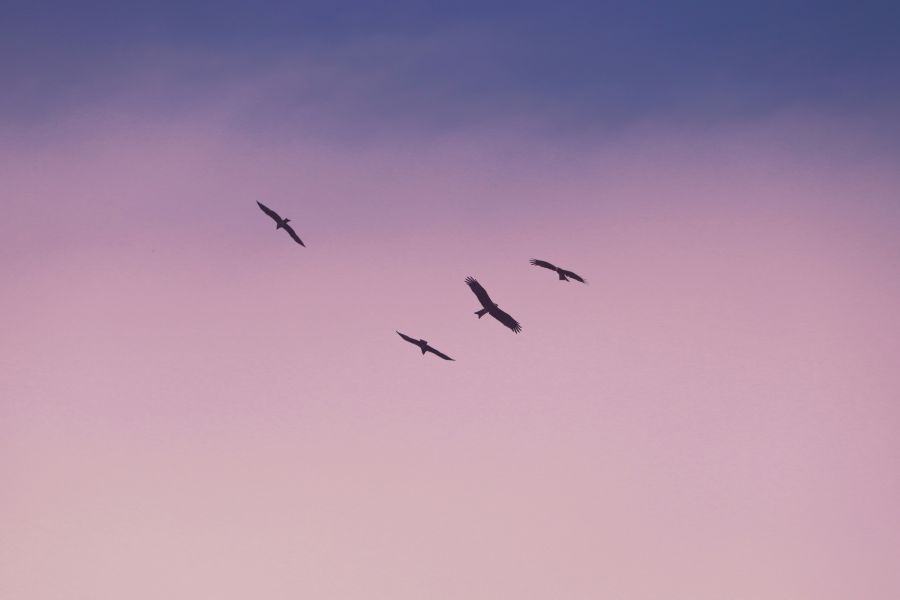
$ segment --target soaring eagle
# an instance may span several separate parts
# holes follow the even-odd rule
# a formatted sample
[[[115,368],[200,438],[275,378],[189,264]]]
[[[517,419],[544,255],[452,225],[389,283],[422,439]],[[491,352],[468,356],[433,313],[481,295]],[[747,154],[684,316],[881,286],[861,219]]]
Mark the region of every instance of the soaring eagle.
[[[530,264],[552,270],[557,272],[560,280],[567,281],[571,278],[583,283],[587,283],[585,280],[574,272],[563,269],[543,260],[531,259]]]
[[[430,352],[445,360],[453,361],[453,359],[430,346],[426,340],[417,340],[397,331],[398,335],[407,341],[419,347],[421,350],[423,357],[426,352]]]
[[[294,241],[305,247],[305,245],[294,230],[289,224],[290,219],[281,217],[274,211],[257,201],[258,206],[262,211],[276,222],[276,229],[285,229]]]
[[[470,276],[464,280],[476,296],[484,309],[475,312],[479,319],[486,314],[490,314],[492,316],[515,333],[519,333],[523,327],[511,316],[499,308],[497,304],[493,302],[486,291],[477,280]]]

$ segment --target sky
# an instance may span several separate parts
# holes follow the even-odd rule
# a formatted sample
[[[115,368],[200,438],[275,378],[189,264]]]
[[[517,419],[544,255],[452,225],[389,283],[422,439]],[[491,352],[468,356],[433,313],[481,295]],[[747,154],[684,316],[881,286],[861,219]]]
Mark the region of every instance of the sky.
[[[900,596],[900,407],[900,144],[900,9],[888,2],[447,2],[187,2],[4,2],[0,7],[0,325],[0,597],[21,599],[466,598],[890,600]],[[524,326],[520,335],[472,314],[480,306],[463,281],[471,274]],[[259,200],[290,219],[308,247],[300,248],[258,210]],[[583,274],[589,284],[566,283],[527,262],[535,257]],[[456,362],[425,356],[395,335],[397,330],[432,343]]]

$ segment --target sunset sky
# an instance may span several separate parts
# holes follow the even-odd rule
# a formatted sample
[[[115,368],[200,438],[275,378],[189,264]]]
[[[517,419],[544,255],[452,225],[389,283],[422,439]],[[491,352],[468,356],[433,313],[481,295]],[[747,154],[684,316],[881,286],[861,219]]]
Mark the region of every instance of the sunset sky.
[[[48,2],[12,0],[0,7],[0,598],[15,600],[364,600],[895,600],[900,597],[900,9],[893,2],[462,2],[456,3],[267,1]],[[471,313],[480,307],[463,280],[471,274],[524,326],[521,335]],[[298,247],[258,209],[259,200],[290,219],[308,247]],[[584,275],[589,285],[562,282],[528,260],[542,258]],[[457,362],[422,355],[394,331],[429,340]]]

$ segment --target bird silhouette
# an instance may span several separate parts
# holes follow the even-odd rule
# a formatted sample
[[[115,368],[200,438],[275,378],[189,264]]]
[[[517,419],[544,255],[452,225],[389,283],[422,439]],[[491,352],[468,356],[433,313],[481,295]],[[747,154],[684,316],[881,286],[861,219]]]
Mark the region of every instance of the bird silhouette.
[[[483,309],[475,312],[479,319],[488,313],[502,324],[510,329],[515,333],[519,333],[522,329],[521,325],[511,316],[499,308],[498,304],[493,302],[486,291],[477,280],[470,276],[464,280],[476,296],[483,307]]]
[[[258,206],[262,211],[276,222],[276,229],[284,229],[290,235],[293,240],[305,248],[305,245],[294,230],[289,224],[290,219],[281,217],[274,211],[257,201]]]
[[[417,340],[397,331],[398,335],[407,341],[419,347],[421,350],[423,356],[428,352],[430,352],[445,360],[453,361],[456,359],[453,359],[439,351],[429,345],[427,341],[423,340]]]
[[[556,266],[546,261],[535,259],[531,259],[530,264],[548,269],[557,272],[559,276],[559,280],[567,281],[571,278],[583,283],[587,283],[584,279],[575,273]]]

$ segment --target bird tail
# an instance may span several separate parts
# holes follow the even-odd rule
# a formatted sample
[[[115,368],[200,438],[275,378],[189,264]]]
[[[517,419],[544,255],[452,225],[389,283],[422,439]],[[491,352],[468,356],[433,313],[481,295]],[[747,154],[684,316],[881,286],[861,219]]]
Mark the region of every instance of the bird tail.
[[[421,348],[421,351],[423,355],[427,352],[425,348]]]
[[[568,281],[569,281],[565,274],[561,272],[558,273],[559,277],[559,280]]]
[[[475,312],[479,319],[489,312],[488,311],[487,309],[482,309],[480,310]]]

